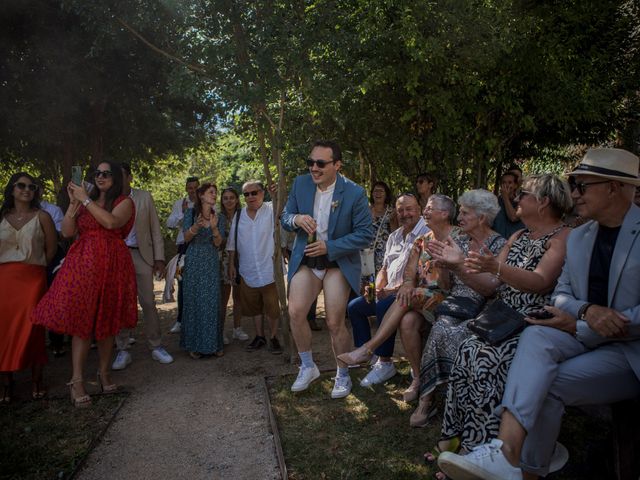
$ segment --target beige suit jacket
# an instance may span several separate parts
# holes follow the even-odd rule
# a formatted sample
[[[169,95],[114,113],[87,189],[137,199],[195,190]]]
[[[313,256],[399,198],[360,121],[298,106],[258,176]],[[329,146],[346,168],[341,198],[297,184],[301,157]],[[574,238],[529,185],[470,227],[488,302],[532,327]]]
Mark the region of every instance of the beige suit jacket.
[[[146,191],[137,189],[132,189],[131,197],[134,201],[136,213],[135,226],[139,252],[146,263],[152,266],[156,260],[164,261],[164,240],[162,236],[159,219],[156,208],[150,193]]]

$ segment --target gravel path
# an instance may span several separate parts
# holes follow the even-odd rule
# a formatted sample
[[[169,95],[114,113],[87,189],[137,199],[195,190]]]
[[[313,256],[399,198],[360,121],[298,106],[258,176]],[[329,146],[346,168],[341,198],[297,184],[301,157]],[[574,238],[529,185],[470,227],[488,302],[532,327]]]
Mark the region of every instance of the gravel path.
[[[89,456],[78,478],[82,480],[125,479],[280,479],[273,437],[270,432],[263,385],[265,376],[297,372],[297,367],[286,363],[282,355],[272,355],[264,349],[248,353],[237,340],[226,348],[224,357],[194,360],[178,348],[179,335],[166,335],[164,339],[167,349],[175,358],[174,364],[162,365],[152,360],[142,332],[142,326],[138,324],[137,341],[131,348],[133,363],[124,370],[112,373],[114,381],[128,389],[130,395],[100,443]],[[47,367],[47,381],[53,394],[65,394],[63,385],[70,373],[70,354],[55,360]],[[332,367],[327,331],[325,326],[321,332],[314,332],[315,356],[321,368]],[[164,331],[169,331],[176,314],[176,303],[158,305]],[[88,372],[96,371],[97,351],[91,351]],[[245,321],[243,327],[251,336],[254,328]],[[161,283],[156,283],[156,297],[160,295]]]

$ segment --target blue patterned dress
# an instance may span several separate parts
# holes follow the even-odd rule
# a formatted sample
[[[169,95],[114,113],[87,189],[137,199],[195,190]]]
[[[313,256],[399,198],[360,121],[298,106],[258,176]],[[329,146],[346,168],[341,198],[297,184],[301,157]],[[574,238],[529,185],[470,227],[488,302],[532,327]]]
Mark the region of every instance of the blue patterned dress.
[[[221,283],[218,250],[213,243],[213,236],[211,228],[200,228],[189,244],[185,258],[185,263],[183,277],[183,309],[180,345],[185,350],[207,355],[223,351],[223,339],[220,326],[220,287]],[[183,228],[185,232],[194,224],[193,209],[189,209],[184,213]],[[222,216],[218,216],[218,228],[221,235],[225,236],[225,221]]]

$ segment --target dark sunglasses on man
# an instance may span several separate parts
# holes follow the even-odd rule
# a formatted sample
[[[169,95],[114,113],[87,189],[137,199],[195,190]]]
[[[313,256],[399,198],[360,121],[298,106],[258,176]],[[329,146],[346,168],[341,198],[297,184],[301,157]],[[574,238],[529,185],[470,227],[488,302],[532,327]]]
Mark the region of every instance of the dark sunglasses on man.
[[[580,195],[585,195],[587,187],[594,185],[602,184],[611,182],[608,180],[600,181],[585,183],[587,182],[577,182],[574,177],[569,177],[568,181],[571,192],[578,190]]]
[[[32,183],[28,184],[27,184],[23,182],[17,182],[13,185],[16,187],[20,190],[24,190],[27,189],[31,191],[32,192],[36,192],[38,189],[38,185]]]
[[[97,178],[109,178],[113,176],[113,175],[112,171],[108,170],[96,170],[94,173],[94,177]]]
[[[259,189],[257,190],[243,192],[243,196],[246,198],[250,196],[257,196],[262,190]]]
[[[318,168],[323,169],[329,164],[333,163],[336,161],[334,160],[327,160],[329,161],[321,160],[315,160],[310,158],[306,160],[306,162],[307,166],[311,168],[315,164]]]

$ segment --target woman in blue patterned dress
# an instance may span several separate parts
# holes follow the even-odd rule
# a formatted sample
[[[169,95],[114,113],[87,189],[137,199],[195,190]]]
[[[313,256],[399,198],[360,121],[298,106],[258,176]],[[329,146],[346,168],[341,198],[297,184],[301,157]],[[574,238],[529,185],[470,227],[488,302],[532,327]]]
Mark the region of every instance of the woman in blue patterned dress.
[[[398,222],[393,204],[394,200],[389,186],[384,181],[378,181],[373,184],[369,199],[370,201],[370,210],[373,222],[372,226],[374,234],[374,238],[368,248],[374,249],[374,258],[375,272],[372,278],[375,278],[383,263],[387,240],[391,232],[398,228]],[[372,279],[363,276],[362,280],[363,284],[368,284]]]
[[[210,183],[204,183],[196,190],[196,201],[193,208],[185,212],[183,223],[185,241],[188,245],[185,260],[183,278],[184,300],[180,346],[189,352],[191,358],[199,358],[203,355],[223,356],[223,337],[220,325],[220,268],[218,250],[225,234],[224,219],[217,215],[214,208],[217,196],[217,187]]]

